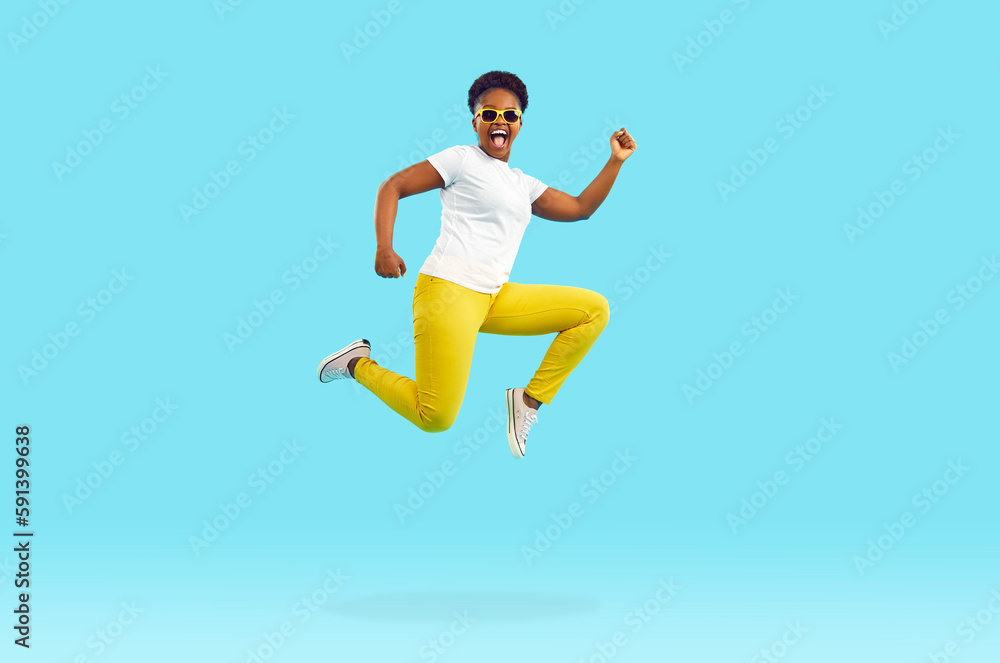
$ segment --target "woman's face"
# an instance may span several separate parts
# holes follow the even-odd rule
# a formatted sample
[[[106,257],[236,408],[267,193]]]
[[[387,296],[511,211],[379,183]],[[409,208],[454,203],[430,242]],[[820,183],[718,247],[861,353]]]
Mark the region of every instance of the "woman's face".
[[[491,124],[483,122],[479,114],[473,117],[473,127],[479,137],[479,146],[490,156],[507,162],[513,142],[519,132],[522,124],[522,120],[512,123],[505,121],[502,116]],[[518,98],[508,90],[500,88],[494,88],[485,92],[481,99],[481,108],[491,108],[500,111],[511,109],[521,110]],[[493,137],[493,133],[500,131],[506,132],[506,136],[502,140],[499,136]]]

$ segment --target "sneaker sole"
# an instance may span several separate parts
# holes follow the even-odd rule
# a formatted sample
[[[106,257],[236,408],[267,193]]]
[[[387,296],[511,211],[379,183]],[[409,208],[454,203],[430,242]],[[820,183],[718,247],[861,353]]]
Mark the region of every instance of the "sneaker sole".
[[[524,453],[517,442],[514,429],[514,388],[506,390],[507,422],[507,436],[510,449],[515,458],[524,458]]]
[[[336,360],[344,355],[360,348],[366,348],[370,351],[370,343],[365,339],[361,339],[340,350],[335,353],[328,356],[321,362],[317,371],[317,377],[321,382],[326,383],[333,381],[333,379],[324,379],[323,371],[331,362]]]

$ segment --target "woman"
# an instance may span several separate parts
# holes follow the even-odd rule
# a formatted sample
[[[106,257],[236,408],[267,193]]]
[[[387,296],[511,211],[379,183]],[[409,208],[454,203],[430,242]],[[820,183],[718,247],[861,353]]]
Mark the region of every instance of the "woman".
[[[530,215],[557,221],[586,220],[607,197],[622,164],[636,149],[636,143],[623,127],[610,137],[612,156],[591,184],[577,197],[552,188],[508,165],[511,148],[519,133],[528,99],[523,81],[508,72],[492,71],[476,79],[469,91],[468,100],[478,144],[451,147],[390,176],[378,188],[375,209],[376,251],[375,272],[386,279],[405,276],[405,262],[392,249],[392,234],[399,198],[441,188],[442,222],[440,237],[416,277],[413,302],[415,354],[415,381],[387,370],[370,358],[370,343],[362,338],[321,361],[317,374],[322,382],[352,377],[424,432],[446,431],[455,421],[465,393],[477,333],[533,335],[559,332],[527,387],[506,390],[508,444],[515,458],[524,457],[526,439],[542,403],[548,404],[606,326],[609,314],[607,299],[598,293],[577,287],[510,283],[508,277]]]

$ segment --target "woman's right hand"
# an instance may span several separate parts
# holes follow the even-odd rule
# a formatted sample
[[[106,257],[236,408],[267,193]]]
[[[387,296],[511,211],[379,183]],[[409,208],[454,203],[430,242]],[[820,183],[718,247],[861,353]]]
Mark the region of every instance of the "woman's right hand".
[[[391,249],[380,249],[376,251],[375,268],[376,273],[385,278],[396,278],[405,275],[406,267],[404,261]]]

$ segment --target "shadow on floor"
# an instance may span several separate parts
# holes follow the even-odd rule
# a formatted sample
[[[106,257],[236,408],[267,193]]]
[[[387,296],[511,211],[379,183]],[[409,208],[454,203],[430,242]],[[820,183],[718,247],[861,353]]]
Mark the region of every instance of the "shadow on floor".
[[[440,621],[442,617],[455,612],[468,611],[473,617],[501,621],[515,621],[562,617],[597,610],[601,604],[593,597],[569,595],[486,592],[425,592],[412,593],[379,594],[331,603],[326,609],[332,613],[357,619],[381,621],[412,621],[425,620]]]

